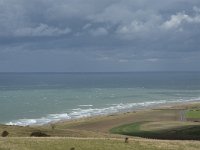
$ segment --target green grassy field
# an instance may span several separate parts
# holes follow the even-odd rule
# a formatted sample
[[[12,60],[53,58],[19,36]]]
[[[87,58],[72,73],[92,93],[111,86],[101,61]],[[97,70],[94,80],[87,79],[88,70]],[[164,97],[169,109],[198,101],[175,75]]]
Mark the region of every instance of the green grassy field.
[[[200,124],[191,122],[171,122],[167,121],[169,122],[138,122],[130,124],[128,124],[117,127],[110,129],[111,133],[119,134],[133,136],[137,136],[147,138],[160,139],[179,140],[200,140]]]
[[[200,119],[200,109],[191,109],[186,112],[186,117],[192,119]]]

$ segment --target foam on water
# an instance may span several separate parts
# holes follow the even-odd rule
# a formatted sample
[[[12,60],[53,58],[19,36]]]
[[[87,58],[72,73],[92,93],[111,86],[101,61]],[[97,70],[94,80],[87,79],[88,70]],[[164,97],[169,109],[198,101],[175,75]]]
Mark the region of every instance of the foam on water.
[[[78,105],[81,107],[90,107],[88,108],[79,108],[73,109],[68,113],[54,114],[50,114],[45,117],[33,119],[21,119],[13,121],[6,123],[6,125],[17,125],[21,126],[34,125],[41,125],[62,120],[79,119],[79,118],[95,116],[101,115],[105,115],[120,112],[125,112],[132,111],[136,109],[143,108],[160,104],[174,103],[181,102],[200,101],[200,97],[196,97],[198,98],[193,98],[189,100],[180,99],[176,100],[166,101],[167,100],[153,101],[146,102],[132,103],[127,103],[111,104],[107,104],[108,107],[102,108],[90,108],[94,106],[92,105]]]
[[[94,105],[79,105],[77,106],[84,107],[92,107]]]
[[[0,73],[0,114],[4,114],[0,118],[0,123],[6,123],[10,125],[18,125],[22,126],[31,125],[39,125],[62,120],[75,119],[77,118],[108,114],[119,112],[124,112],[155,105],[175,102],[200,101],[200,72],[139,72],[137,73]]]
[[[167,103],[167,101],[163,100],[159,101],[142,102],[138,103],[130,103],[122,104],[124,103],[114,104],[110,104],[109,107],[101,108],[84,108],[86,109],[80,108],[72,109],[71,112],[67,113],[57,114],[49,114],[48,116],[40,118],[32,119],[21,119],[14,121],[12,121],[5,124],[10,125],[17,125],[21,126],[34,125],[40,125],[58,121],[62,120],[75,119],[86,117],[101,115],[105,115],[120,112],[130,111],[132,110],[149,106],[153,106],[154,105]],[[87,105],[88,107],[94,105]],[[181,101],[180,99],[179,101],[175,101],[177,102]],[[174,100],[173,102],[175,102]]]

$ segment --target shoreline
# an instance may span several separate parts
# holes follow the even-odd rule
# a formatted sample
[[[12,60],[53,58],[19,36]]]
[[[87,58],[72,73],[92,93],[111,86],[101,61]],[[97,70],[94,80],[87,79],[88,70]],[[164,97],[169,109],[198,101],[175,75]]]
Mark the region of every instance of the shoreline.
[[[192,101],[177,102],[165,103],[157,104],[149,106],[145,106],[138,108],[134,108],[133,110],[129,111],[123,111],[112,113],[107,114],[103,114],[91,116],[84,117],[72,119],[65,119],[54,122],[50,122],[46,124],[40,125],[32,125],[35,126],[43,126],[52,124],[56,124],[68,122],[70,123],[71,122],[82,120],[94,119],[99,118],[103,118],[101,117],[105,118],[111,116],[115,116],[122,115],[130,113],[133,113],[145,111],[155,110],[172,109],[184,109],[182,108],[178,108],[176,107],[181,107],[195,104],[198,103],[200,103],[200,100],[194,100]]]
[[[72,130],[84,131],[107,134],[112,137],[120,136],[118,135],[114,135],[110,133],[110,129],[115,128],[113,127],[121,126],[126,124],[130,124],[136,122],[166,122],[166,124],[170,124],[170,122],[180,122],[184,124],[187,123],[191,124],[195,124],[196,123],[185,121],[186,120],[181,120],[181,112],[184,110],[195,107],[200,107],[200,101],[192,101],[185,103],[172,103],[165,105],[164,104],[146,108],[140,109],[136,111],[124,112],[120,112],[112,114],[107,115],[95,116],[77,119],[75,120],[67,120],[65,121],[63,120],[59,122],[55,123],[56,128],[64,128]],[[48,128],[51,127],[51,124],[48,124],[43,126]],[[124,135],[120,135],[121,138]]]
[[[181,120],[183,113],[180,113],[185,110],[193,108],[198,109],[200,108],[200,101],[189,101],[191,102],[177,103],[172,103],[168,104],[156,105],[149,107],[141,108],[133,111],[121,112],[105,115],[101,115],[81,118],[72,120],[62,120],[58,122],[50,123],[42,125],[27,126],[5,125],[0,125],[0,132],[6,131],[10,132],[9,137],[30,137],[31,134],[35,132],[40,132],[44,133],[49,136],[54,137],[87,137],[106,137],[110,138],[114,137],[123,139],[124,135],[114,134],[111,133],[111,129],[128,124],[138,123],[143,122],[151,122],[157,124],[157,123],[163,126],[174,125],[180,124],[185,125],[199,125],[199,122],[194,122],[187,120]]]
[[[194,100],[192,101],[177,102],[165,103],[157,104],[149,106],[145,106],[138,108],[134,108],[133,110],[129,111],[123,111],[112,113],[99,115],[93,116],[84,117],[75,119],[63,120],[61,120],[54,123],[56,123],[68,121],[70,121],[84,119],[90,118],[103,117],[112,116],[121,115],[127,113],[133,113],[141,111],[157,110],[170,109],[185,109],[180,107],[191,105],[198,103],[200,103],[200,100]]]
[[[119,112],[114,112],[102,114],[98,114],[86,116],[75,118],[60,119],[56,121],[50,121],[46,123],[36,124],[29,124],[25,125],[11,124],[6,123],[2,125],[21,126],[23,127],[28,126],[33,127],[40,126],[44,126],[53,124],[57,124],[65,122],[75,122],[79,120],[83,120],[92,119],[111,116],[115,116],[124,114],[129,113],[134,113],[140,111],[145,111],[155,109],[168,109],[179,106],[180,107],[184,105],[191,105],[195,103],[199,103],[200,101],[198,100],[189,100],[187,101],[179,101],[173,102],[157,103],[157,104],[153,102],[154,103],[150,102],[149,101],[150,105],[144,106],[134,107],[130,109],[126,110],[124,109],[117,111]],[[29,120],[34,120],[35,119],[31,119]],[[143,103],[145,103],[144,101]],[[21,120],[20,118],[19,120]],[[26,119],[28,120],[30,119]]]

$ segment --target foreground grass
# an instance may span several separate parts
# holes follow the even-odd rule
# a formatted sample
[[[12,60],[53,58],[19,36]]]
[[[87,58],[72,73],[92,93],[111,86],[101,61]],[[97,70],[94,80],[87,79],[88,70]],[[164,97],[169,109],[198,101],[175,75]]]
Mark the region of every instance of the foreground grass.
[[[129,140],[129,143],[124,143],[124,139],[81,139],[59,138],[0,138],[0,150],[69,150],[73,147],[77,150],[198,150],[200,146],[200,142],[190,141],[185,142],[177,141],[165,141],[147,140],[137,139]]]
[[[107,134],[92,132],[91,131],[77,130],[65,128],[57,128],[53,130],[52,129],[50,126],[44,126],[28,127],[29,126],[24,127],[16,126],[12,126],[0,125],[0,134],[4,131],[8,131],[9,133],[8,137],[30,137],[32,132],[38,132],[38,131],[46,134],[50,136],[51,137],[106,137],[107,135]]]
[[[112,128],[110,131],[113,133],[132,136],[137,136],[147,138],[160,139],[179,140],[200,140],[200,124],[191,122],[181,122],[175,121],[177,122],[138,122],[130,124],[123,125],[118,127]]]

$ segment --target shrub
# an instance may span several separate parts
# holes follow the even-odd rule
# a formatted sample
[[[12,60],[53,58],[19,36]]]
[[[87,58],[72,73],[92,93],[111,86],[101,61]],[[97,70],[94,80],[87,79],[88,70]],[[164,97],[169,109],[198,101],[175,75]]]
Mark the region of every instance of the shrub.
[[[9,134],[9,132],[7,131],[3,131],[1,135],[3,137],[7,137]]]
[[[30,136],[37,137],[49,137],[49,135],[47,135],[47,134],[40,131],[35,131],[37,132],[32,132]]]

